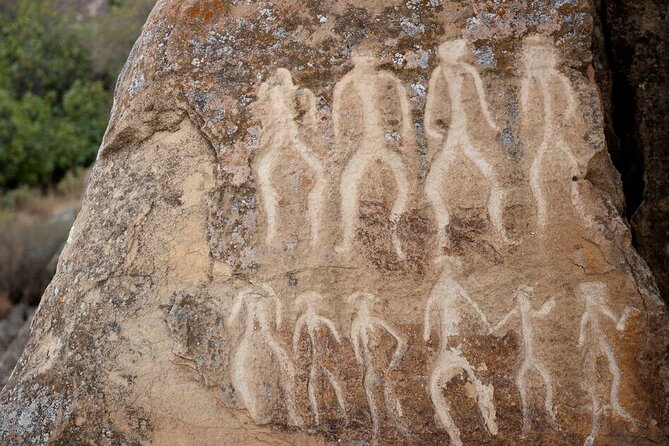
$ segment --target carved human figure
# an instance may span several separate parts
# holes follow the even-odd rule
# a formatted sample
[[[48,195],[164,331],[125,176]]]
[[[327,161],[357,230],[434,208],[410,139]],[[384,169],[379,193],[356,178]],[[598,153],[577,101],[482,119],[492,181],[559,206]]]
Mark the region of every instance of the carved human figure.
[[[571,126],[567,120],[575,118],[577,113],[576,95],[568,78],[557,69],[558,56],[553,42],[541,36],[530,36],[525,39],[522,52],[523,74],[521,89],[521,108],[523,115],[527,117],[531,115],[530,104],[539,102],[543,116],[542,127],[537,130],[541,136],[539,145],[534,150],[534,156],[530,169],[530,185],[537,207],[537,224],[540,229],[545,229],[548,219],[549,203],[546,194],[549,189],[545,184],[544,179],[546,172],[545,160],[551,151],[559,151],[568,163],[570,171],[563,176],[571,182],[571,200],[574,208],[581,219],[589,226],[590,221],[581,197],[579,180],[583,174],[580,161],[566,141],[566,132],[571,131]]]
[[[305,424],[296,409],[294,392],[295,370],[294,364],[274,334],[274,328],[281,328],[281,303],[272,289],[267,284],[260,289],[243,289],[239,291],[234,300],[229,317],[230,324],[236,321],[244,309],[246,314],[244,329],[232,359],[231,380],[237,394],[254,419],[258,419],[260,407],[254,392],[249,385],[249,371],[246,366],[255,358],[262,357],[264,352],[255,350],[262,344],[270,353],[270,358],[275,360],[281,374],[285,405],[288,413],[289,421],[292,425],[301,426]],[[272,316],[272,307],[275,308]]]
[[[545,302],[538,311],[531,308],[530,297],[534,291],[531,287],[520,285],[514,295],[515,307],[494,327],[495,331],[507,324],[517,315],[520,320],[520,325],[523,342],[523,359],[516,380],[516,384],[520,393],[523,410],[523,434],[530,428],[530,414],[528,404],[528,390],[526,382],[527,374],[531,371],[536,371],[543,381],[545,390],[544,408],[553,423],[557,426],[557,422],[553,407],[553,394],[552,379],[550,374],[542,362],[536,357],[534,337],[533,320],[537,318],[542,318],[552,311],[555,302],[553,298]]]
[[[585,307],[580,323],[580,331],[578,345],[584,349],[584,375],[592,403],[592,423],[591,432],[584,444],[588,446],[592,445],[599,431],[603,414],[606,408],[602,403],[598,388],[600,380],[596,369],[598,359],[601,355],[606,359],[612,379],[609,398],[609,404],[612,411],[619,416],[635,425],[637,421],[622,407],[619,401],[619,394],[621,379],[621,371],[601,324],[601,316],[607,318],[615,324],[616,330],[620,331],[624,330],[628,318],[631,312],[639,310],[632,307],[626,307],[619,319],[607,304],[607,286],[601,282],[585,282],[578,285],[577,294],[584,303]]]
[[[279,158],[288,150],[294,150],[308,166],[314,178],[315,182],[308,194],[308,214],[311,242],[312,246],[318,243],[320,237],[323,202],[328,180],[325,168],[314,152],[309,142],[304,140],[300,133],[300,126],[311,132],[316,131],[316,100],[314,94],[308,89],[295,86],[289,71],[280,67],[277,72],[259,87],[258,100],[263,106],[261,117],[262,125],[262,152],[256,165],[261,198],[267,221],[266,241],[272,244],[277,234],[277,210],[279,195],[272,183],[272,172]],[[305,111],[299,109],[298,104],[302,105]]]
[[[432,312],[436,310],[439,318],[439,351],[435,364],[430,372],[429,391],[437,416],[448,434],[453,445],[462,446],[460,432],[450,414],[450,407],[443,395],[443,390],[452,379],[464,372],[475,390],[477,403],[487,429],[491,434],[496,435],[498,431],[495,419],[496,415],[493,398],[493,385],[484,385],[477,376],[475,370],[463,356],[459,349],[450,345],[449,339],[459,333],[458,325],[460,321],[459,310],[459,303],[463,301],[472,307],[487,329],[491,330],[489,323],[477,304],[457,281],[457,277],[462,271],[462,262],[456,258],[442,256],[437,259],[437,264],[442,266],[441,275],[431,291],[424,312],[424,330],[423,337],[426,342],[430,340],[431,330],[431,320]]]
[[[406,211],[409,199],[410,189],[406,164],[400,155],[387,147],[386,132],[377,98],[381,95],[396,95],[401,116],[400,139],[405,146],[412,147],[416,144],[407,93],[401,81],[390,73],[378,70],[380,62],[373,54],[359,49],[352,54],[354,68],[349,72],[335,85],[333,101],[333,122],[336,142],[341,146],[345,103],[352,104],[361,115],[361,127],[360,146],[348,162],[341,176],[340,185],[342,229],[342,241],[337,250],[344,253],[350,253],[358,220],[359,198],[359,185],[364,176],[375,162],[382,163],[390,169],[396,184],[396,196],[392,206],[390,218],[393,223],[392,242],[397,256],[403,260],[405,256],[397,232],[397,223],[402,214]]]
[[[317,383],[319,378],[324,378],[334,391],[340,410],[345,415],[346,409],[341,385],[331,371],[326,368],[320,357],[323,353],[322,348],[318,343],[316,333],[320,327],[324,327],[336,341],[341,345],[341,338],[333,321],[318,314],[318,306],[322,300],[322,296],[315,292],[307,292],[299,295],[295,301],[296,307],[305,308],[296,321],[293,333],[293,352],[297,351],[300,338],[305,331],[308,336],[311,356],[308,385],[308,393],[310,405],[317,425],[320,421],[320,414],[317,401]]]
[[[443,192],[444,180],[448,177],[459,150],[474,164],[490,184],[490,193],[487,205],[487,212],[493,227],[506,243],[510,243],[503,224],[502,209],[504,194],[492,165],[486,158],[478,143],[472,140],[470,133],[472,123],[463,90],[467,83],[473,83],[477,95],[478,103],[487,125],[494,130],[499,129],[490,112],[483,83],[475,67],[465,61],[467,50],[466,40],[456,39],[440,45],[438,52],[441,63],[433,72],[429,83],[424,118],[425,131],[429,140],[441,145],[441,149],[433,159],[425,183],[425,192],[435,213],[438,226],[439,247],[443,246],[447,227],[450,221],[450,211]],[[439,112],[450,109],[450,123],[447,129],[440,125]],[[448,102],[444,102],[444,94],[448,97]]]
[[[408,430],[398,418],[403,415],[402,407],[386,377],[387,373],[398,365],[403,355],[406,346],[403,338],[390,326],[383,320],[373,315],[371,307],[376,300],[375,296],[369,293],[357,292],[348,297],[348,303],[354,305],[355,312],[350,331],[350,336],[356,360],[365,369],[363,382],[372,420],[372,431],[375,444],[378,440],[380,425],[380,413],[376,401],[375,390],[381,386],[387,414],[393,425],[406,435],[408,435]],[[374,342],[371,338],[373,333],[389,335],[396,342],[396,348],[388,367],[378,364],[373,351]]]

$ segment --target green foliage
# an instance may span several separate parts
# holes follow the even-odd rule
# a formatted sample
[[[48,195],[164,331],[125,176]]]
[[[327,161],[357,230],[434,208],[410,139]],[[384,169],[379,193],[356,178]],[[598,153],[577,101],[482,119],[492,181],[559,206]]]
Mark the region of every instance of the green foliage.
[[[57,11],[45,0],[21,0],[17,2],[0,2],[0,33],[0,191],[27,185],[53,185],[70,170],[80,166],[87,166],[93,161],[106,124],[110,102],[110,96],[104,85],[94,78],[90,52],[82,40],[80,27],[70,19]]]

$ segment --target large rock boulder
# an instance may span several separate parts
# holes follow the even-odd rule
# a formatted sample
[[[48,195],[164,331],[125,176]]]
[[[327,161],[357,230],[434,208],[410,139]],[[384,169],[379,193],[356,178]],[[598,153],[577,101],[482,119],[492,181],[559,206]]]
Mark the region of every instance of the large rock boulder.
[[[525,2],[415,0],[407,1],[262,2],[165,0],[157,4],[119,80],[112,117],[83,206],[34,321],[28,346],[0,399],[0,440],[5,444],[199,444],[384,444],[655,444],[667,441],[667,314],[649,270],[630,245],[630,230],[623,218],[620,182],[605,147],[599,95],[591,65],[592,10],[589,1]]]

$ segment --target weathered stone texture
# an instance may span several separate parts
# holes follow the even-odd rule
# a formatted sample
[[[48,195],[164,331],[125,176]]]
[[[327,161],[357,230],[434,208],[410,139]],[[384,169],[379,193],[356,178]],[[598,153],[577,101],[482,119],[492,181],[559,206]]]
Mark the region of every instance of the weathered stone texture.
[[[435,0],[302,2],[286,0],[274,2],[159,0],[119,80],[112,117],[82,208],[35,320],[26,353],[0,399],[0,439],[7,444],[413,444],[654,444],[666,441],[667,315],[649,270],[630,245],[630,229],[623,218],[620,182],[605,147],[600,99],[591,63],[592,10],[588,1],[528,2],[455,2]]]

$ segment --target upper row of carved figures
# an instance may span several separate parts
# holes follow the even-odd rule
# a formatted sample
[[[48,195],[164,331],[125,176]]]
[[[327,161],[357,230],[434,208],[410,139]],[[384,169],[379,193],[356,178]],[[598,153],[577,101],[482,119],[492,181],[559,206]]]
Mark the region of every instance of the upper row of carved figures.
[[[431,338],[433,314],[438,322],[439,348],[429,372],[428,390],[438,422],[447,433],[452,445],[462,445],[460,432],[451,415],[451,407],[443,393],[451,379],[461,375],[471,384],[484,425],[490,434],[498,435],[493,386],[482,382],[478,373],[450,338],[459,334],[460,308],[462,302],[473,309],[488,332],[497,332],[517,319],[517,326],[522,342],[522,355],[516,381],[522,405],[524,436],[531,424],[529,401],[532,396],[527,376],[534,372],[541,379],[544,389],[543,408],[554,427],[560,429],[554,409],[552,373],[542,360],[542,350],[533,337],[537,321],[552,312],[556,302],[551,297],[538,309],[532,308],[532,288],[522,285],[515,291],[513,307],[494,327],[475,301],[458,281],[463,266],[457,258],[441,257],[442,274],[431,290],[424,309],[423,337],[426,342]],[[282,324],[281,301],[270,286],[264,285],[255,289],[242,289],[237,293],[228,321],[233,324],[244,311],[247,317],[241,320],[241,334],[233,355],[230,369],[232,384],[239,399],[254,417],[264,404],[250,385],[248,365],[274,361],[280,372],[285,407],[290,423],[303,428],[304,421],[297,411],[295,391],[296,365],[275,332]],[[366,292],[355,292],[346,300],[354,309],[349,335],[356,361],[364,370],[363,385],[372,422],[371,430],[375,439],[379,434],[382,417],[407,436],[411,434],[402,420],[402,405],[386,375],[399,365],[407,347],[405,337],[373,311],[376,296]],[[622,373],[606,336],[602,321],[610,319],[619,331],[624,329],[630,313],[638,310],[628,306],[618,318],[607,304],[607,286],[601,282],[585,282],[578,285],[577,293],[584,305],[577,345],[584,350],[583,379],[592,403],[592,428],[584,444],[591,445],[598,434],[606,408],[633,425],[637,422],[621,405],[618,398]],[[297,351],[301,338],[306,334],[311,358],[307,388],[309,404],[316,423],[319,424],[319,381],[332,388],[341,415],[346,418],[348,410],[345,395],[345,386],[324,363],[322,356],[326,347],[317,332],[326,333],[341,345],[343,339],[334,321],[323,315],[324,302],[320,293],[306,292],[297,297],[295,304],[301,310],[293,329],[292,350]],[[612,377],[606,406],[600,393],[596,369],[600,357],[606,361]],[[389,336],[396,346],[389,364],[376,357],[377,342],[371,336]],[[271,356],[260,350],[260,346],[269,350]]]
[[[398,142],[402,148],[416,144],[408,96],[401,80],[391,73],[379,70],[379,62],[373,55],[357,52],[352,55],[353,67],[334,87],[332,116],[336,143],[341,144],[346,122],[351,117],[342,110],[355,113],[358,124],[357,143],[338,180],[341,215],[341,241],[338,252],[350,252],[358,220],[359,187],[367,171],[377,163],[383,164],[391,172],[395,182],[395,197],[389,217],[393,225],[392,242],[399,259],[405,259],[396,228],[397,222],[410,204],[411,176],[407,159],[399,151],[387,146],[388,140]],[[428,139],[437,142],[440,148],[432,158],[423,188],[438,225],[439,242],[443,242],[451,217],[448,201],[444,191],[445,180],[452,171],[456,157],[462,155],[471,161],[485,179],[490,190],[487,211],[491,225],[504,242],[513,243],[506,234],[502,215],[506,192],[501,187],[499,173],[470,130],[481,123],[472,122],[463,92],[466,81],[473,85],[486,125],[495,130],[499,129],[489,108],[482,80],[474,66],[466,61],[467,47],[465,40],[459,39],[443,43],[438,50],[440,61],[429,82],[424,117],[424,128]],[[253,163],[266,220],[266,240],[269,245],[276,240],[278,230],[277,211],[280,195],[273,183],[272,174],[282,156],[291,151],[305,163],[314,179],[307,202],[311,246],[319,244],[327,188],[331,181],[324,162],[314,149],[317,105],[315,95],[308,89],[294,86],[289,70],[281,68],[259,87],[258,102],[264,105],[260,118],[263,126],[261,152]],[[532,101],[543,105],[543,125],[535,129],[538,135],[529,172],[529,182],[536,205],[538,226],[541,231],[547,226],[549,205],[544,180],[547,154],[557,150],[569,167],[558,174],[571,183],[571,200],[577,215],[587,224],[587,216],[580,191],[583,166],[576,154],[568,144],[564,120],[576,114],[576,96],[568,78],[557,70],[557,52],[552,42],[536,36],[526,38],[523,50],[524,74],[521,90],[521,109],[527,112],[532,94],[539,93],[539,98],[532,97]],[[398,130],[390,133],[383,120],[385,111],[375,98],[384,94],[393,94],[399,125]],[[444,123],[440,117],[440,108],[450,109],[450,122]],[[554,97],[555,87],[566,105],[566,115]]]

